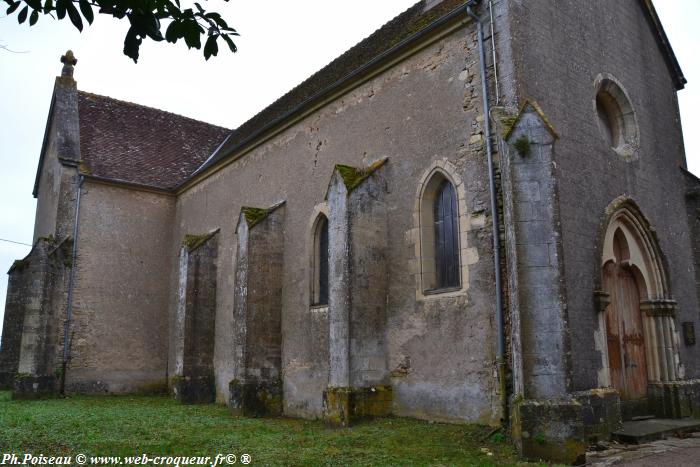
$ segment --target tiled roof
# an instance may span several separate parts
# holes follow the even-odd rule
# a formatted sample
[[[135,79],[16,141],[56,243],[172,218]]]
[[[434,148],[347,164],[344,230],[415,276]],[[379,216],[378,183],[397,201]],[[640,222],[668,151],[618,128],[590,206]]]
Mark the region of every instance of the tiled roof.
[[[187,179],[221,143],[230,130],[160,110],[85,92],[79,90],[80,148],[83,171],[94,176],[162,189],[172,189]]]
[[[222,146],[199,171],[204,170],[230,155],[247,142],[265,132],[269,126],[281,121],[304,105],[317,99],[336,83],[343,81],[363,66],[391,49],[405,39],[420,31],[466,2],[465,0],[443,0],[430,8],[426,8],[426,1],[420,1],[387,23],[379,29],[327,65],[232,132],[230,136]]]
[[[431,2],[424,0],[415,4],[327,65],[232,132],[224,143],[196,172],[201,172],[227,158],[269,130],[306,107],[320,100],[336,86],[350,79],[364,67],[399,44],[420,32],[427,30],[430,26],[455,13],[458,8],[466,4],[467,0],[444,0]],[[638,0],[653,28],[660,46],[670,68],[677,88],[681,89],[686,81],[655,11],[651,0]]]

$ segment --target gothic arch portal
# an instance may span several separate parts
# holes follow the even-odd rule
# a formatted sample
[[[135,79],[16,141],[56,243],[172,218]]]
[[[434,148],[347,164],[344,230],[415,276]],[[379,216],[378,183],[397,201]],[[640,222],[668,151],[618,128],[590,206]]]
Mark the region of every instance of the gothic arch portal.
[[[599,258],[599,289],[597,293],[599,314],[598,342],[602,351],[603,368],[599,380],[600,386],[611,386],[618,390],[623,400],[645,399],[648,384],[680,380],[683,376],[678,353],[679,342],[675,327],[676,304],[671,298],[664,261],[657,241],[649,224],[633,201],[622,197],[615,200],[606,211],[608,215],[602,240],[602,254]]]

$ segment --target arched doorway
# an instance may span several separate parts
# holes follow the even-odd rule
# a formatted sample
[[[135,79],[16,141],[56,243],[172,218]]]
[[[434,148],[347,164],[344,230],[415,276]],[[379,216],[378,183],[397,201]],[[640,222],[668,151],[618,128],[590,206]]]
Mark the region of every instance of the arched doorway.
[[[603,269],[603,291],[609,295],[610,302],[605,312],[606,335],[610,376],[612,386],[618,390],[622,400],[638,400],[646,397],[648,380],[646,362],[644,333],[641,309],[640,290],[644,286],[638,282],[633,266],[629,264],[629,247],[622,231],[618,228],[613,237],[613,249],[614,259],[607,262]]]
[[[632,201],[618,198],[610,207],[601,260],[600,327],[604,337],[603,386],[611,386],[619,391],[622,403],[623,417],[648,413],[647,398],[650,386],[682,379],[682,368],[680,364],[678,348],[678,338],[675,327],[675,303],[670,296],[667,279],[659,247],[649,225]]]

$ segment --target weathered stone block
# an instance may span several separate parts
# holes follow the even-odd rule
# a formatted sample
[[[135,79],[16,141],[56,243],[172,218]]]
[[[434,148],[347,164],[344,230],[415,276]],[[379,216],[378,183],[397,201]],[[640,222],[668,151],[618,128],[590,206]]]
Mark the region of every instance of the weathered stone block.
[[[585,439],[590,444],[596,443],[597,441],[610,439],[610,434],[621,426],[622,418],[620,400],[619,394],[616,390],[607,388],[601,388],[577,392],[573,394],[574,398],[582,405],[582,415],[584,426]]]
[[[57,378],[54,376],[40,376],[25,374],[18,374],[14,379],[12,397],[13,399],[24,400],[38,399],[57,396]]]
[[[650,411],[656,416],[662,418],[680,418],[691,417],[700,418],[700,380],[688,380],[686,381],[681,381],[661,383],[650,383],[648,386],[648,403]]]
[[[393,391],[391,386],[372,386],[359,388],[347,387],[330,387],[325,390],[323,396],[324,418],[331,426],[347,427],[359,420],[390,415],[392,410]]]
[[[215,400],[215,384],[213,372],[211,374],[201,375],[176,376],[171,379],[171,386],[174,397],[179,401],[186,404],[207,403],[213,403]]]
[[[234,415],[239,415],[251,417],[260,417],[281,416],[283,413],[283,386],[280,378],[272,380],[264,381],[251,381],[243,382],[235,379],[230,382],[229,387],[229,408]]]
[[[572,399],[545,399],[541,400],[527,400],[513,401],[512,432],[514,440],[523,458],[532,461],[546,460],[552,462],[573,465],[581,465],[585,463],[585,454],[586,446],[582,407],[580,403]]]

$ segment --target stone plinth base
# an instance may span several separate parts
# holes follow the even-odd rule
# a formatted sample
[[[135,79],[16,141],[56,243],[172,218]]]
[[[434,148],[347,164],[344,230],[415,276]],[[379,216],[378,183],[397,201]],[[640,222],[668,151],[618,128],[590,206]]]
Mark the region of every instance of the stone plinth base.
[[[37,399],[56,396],[58,394],[56,377],[52,376],[37,376],[33,375],[17,374],[14,379],[12,395],[13,399]]]
[[[240,415],[250,417],[270,417],[281,416],[283,413],[283,392],[282,381],[278,379],[270,382],[242,382],[238,380],[231,381],[229,385],[230,394],[229,407],[234,415]]]
[[[0,390],[10,390],[13,388],[13,384],[15,376],[15,373],[7,372],[0,372]]]
[[[175,398],[179,401],[186,404],[211,403],[215,401],[215,384],[213,375],[201,375],[199,376],[176,376],[171,379],[171,389]]]
[[[621,427],[622,419],[619,393],[615,390],[610,388],[601,388],[577,392],[573,394],[574,399],[578,401],[582,407],[582,416],[584,427],[585,438],[588,444],[594,444],[602,440],[609,440],[611,433],[615,431]]]
[[[582,408],[580,403],[572,399],[548,399],[544,400],[517,400],[513,402],[512,427],[513,438],[523,458],[530,461],[543,461],[572,465],[581,465],[585,463],[585,455],[586,447]]]
[[[659,418],[678,418],[691,417],[700,418],[700,380],[688,380],[682,381],[658,383],[650,383],[648,386],[648,401],[650,412],[655,416]]]
[[[323,396],[323,403],[324,419],[333,426],[346,427],[359,420],[390,415],[392,410],[393,392],[391,386],[373,386],[360,388],[346,387],[330,387],[325,390]]]

